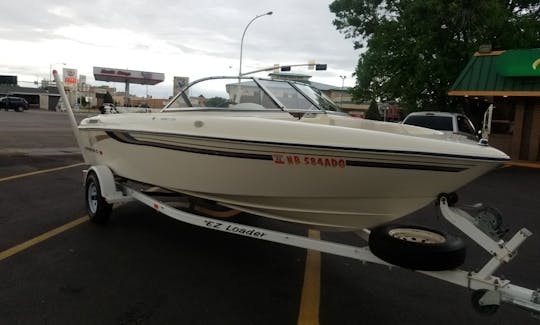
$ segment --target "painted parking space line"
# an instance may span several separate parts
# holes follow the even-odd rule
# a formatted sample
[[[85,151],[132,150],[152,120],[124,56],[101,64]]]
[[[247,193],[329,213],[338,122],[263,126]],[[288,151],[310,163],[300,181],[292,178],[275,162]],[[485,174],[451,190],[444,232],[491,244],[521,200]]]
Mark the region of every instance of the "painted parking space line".
[[[88,215],[84,216],[60,226],[42,234],[22,243],[0,252],[0,261],[1,261],[14,255],[38,244],[57,235],[62,233],[79,225],[88,221],[89,219]]]
[[[2,182],[20,178],[46,173],[52,172],[56,171],[70,168],[78,166],[85,165],[85,163],[78,163],[70,165],[69,165],[52,168],[44,170],[40,170],[32,172],[21,174],[0,178],[0,182]]]
[[[308,250],[307,253],[303,286],[300,305],[300,309],[297,324],[300,325],[319,325],[320,286],[321,252],[313,250]],[[309,230],[308,237],[315,239],[320,239],[320,232],[316,230]]]

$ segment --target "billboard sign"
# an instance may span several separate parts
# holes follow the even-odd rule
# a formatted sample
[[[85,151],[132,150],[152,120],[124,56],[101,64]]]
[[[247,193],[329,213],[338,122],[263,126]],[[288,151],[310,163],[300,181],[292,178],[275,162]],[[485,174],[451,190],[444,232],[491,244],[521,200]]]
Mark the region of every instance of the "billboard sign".
[[[77,69],[65,68],[63,68],[63,77],[64,85],[66,88],[75,89],[77,84]]]
[[[174,78],[173,91],[173,95],[175,95],[178,93],[185,87],[189,84],[189,77],[185,77],[175,76]]]
[[[540,49],[530,49],[526,50],[507,50],[500,54],[496,59],[496,71],[501,75],[507,77],[536,77],[540,76]]]
[[[13,85],[17,85],[18,82],[17,77],[18,76],[10,75],[0,75],[0,84],[6,84]]]
[[[121,69],[101,67],[93,67],[93,72],[95,80],[101,81],[130,83],[148,85],[154,85],[164,81],[164,74],[162,73],[151,72]]]

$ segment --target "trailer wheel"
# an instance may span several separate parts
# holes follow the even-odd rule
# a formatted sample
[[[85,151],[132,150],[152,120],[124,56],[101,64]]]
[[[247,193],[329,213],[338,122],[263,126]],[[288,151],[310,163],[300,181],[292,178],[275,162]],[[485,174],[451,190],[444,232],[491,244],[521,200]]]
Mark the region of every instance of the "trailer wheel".
[[[406,268],[416,270],[437,271],[454,269],[462,265],[465,259],[466,253],[466,248],[464,243],[460,238],[451,236],[439,231],[423,227],[404,225],[381,225],[371,230],[369,238],[369,246],[372,253],[384,261]]]
[[[90,172],[87,177],[85,187],[86,201],[86,205],[89,217],[92,222],[99,224],[103,224],[107,222],[109,218],[110,214],[112,210],[112,204],[110,204],[103,198],[101,194],[101,190],[99,182],[97,175],[93,172]]]

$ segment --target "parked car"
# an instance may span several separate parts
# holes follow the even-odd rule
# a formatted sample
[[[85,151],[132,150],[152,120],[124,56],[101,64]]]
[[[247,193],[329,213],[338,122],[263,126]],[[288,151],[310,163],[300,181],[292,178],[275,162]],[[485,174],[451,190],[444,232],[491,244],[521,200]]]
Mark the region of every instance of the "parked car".
[[[413,112],[406,116],[402,123],[417,126],[438,130],[445,133],[463,136],[472,140],[478,140],[478,134],[473,124],[468,117],[463,114],[446,112],[428,111],[421,112]]]
[[[29,108],[29,104],[28,103],[24,98],[11,96],[6,96],[8,97],[1,97],[0,100],[0,109],[5,109],[6,111],[10,109],[12,109],[18,112],[21,112],[28,109]]]
[[[100,113],[103,114],[114,114],[118,113],[118,111],[113,103],[104,103],[100,108]]]

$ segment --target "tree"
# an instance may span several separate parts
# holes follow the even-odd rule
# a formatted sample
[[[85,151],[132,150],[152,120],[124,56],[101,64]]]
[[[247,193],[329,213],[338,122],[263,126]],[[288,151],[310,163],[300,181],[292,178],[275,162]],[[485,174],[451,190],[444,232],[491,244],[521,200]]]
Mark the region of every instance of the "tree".
[[[367,119],[374,120],[382,120],[378,107],[377,103],[375,100],[371,100],[368,110],[367,110],[365,118]]]
[[[105,95],[104,96],[104,100],[103,98],[104,103],[114,103],[114,101],[112,95],[107,91]]]
[[[491,44],[494,49],[531,48],[540,47],[540,5],[537,0],[515,0],[511,1],[493,0],[474,1],[470,0],[424,0],[420,1],[408,0],[336,0],[330,5],[330,9],[336,16],[333,25],[347,37],[354,39],[354,48],[365,50],[360,56],[355,74],[357,78],[356,85],[352,90],[353,100],[366,100],[377,98],[382,101],[396,100],[408,110],[429,109],[445,110],[454,107],[457,102],[447,95],[449,89],[469,60],[471,55],[483,44]]]
[[[224,98],[220,97],[211,97],[213,98],[209,98],[206,103],[206,106],[211,107],[219,107],[226,106],[226,105],[228,102],[228,100]]]

